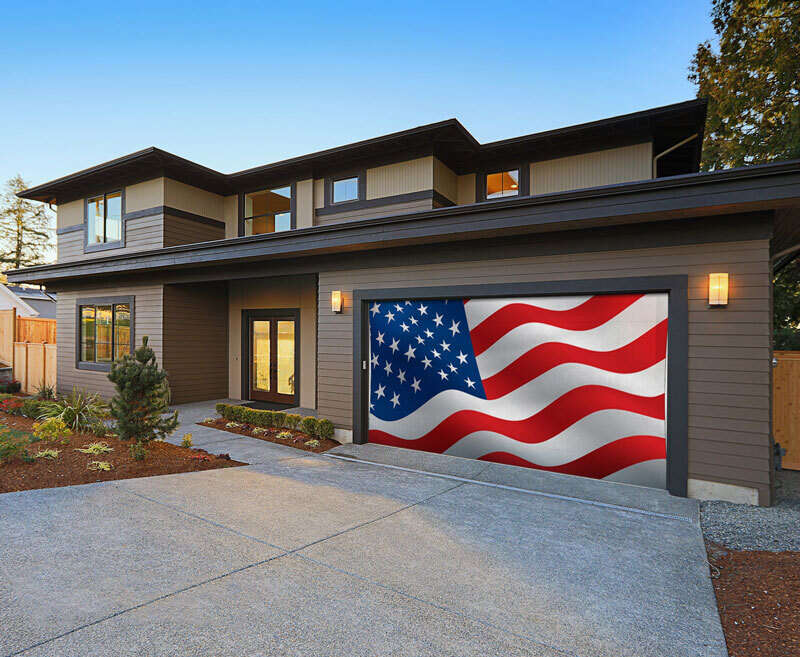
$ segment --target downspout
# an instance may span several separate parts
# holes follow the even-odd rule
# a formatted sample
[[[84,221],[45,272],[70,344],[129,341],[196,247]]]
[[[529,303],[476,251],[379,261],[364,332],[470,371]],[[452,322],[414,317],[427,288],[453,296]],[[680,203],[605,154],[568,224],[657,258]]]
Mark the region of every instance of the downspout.
[[[656,179],[657,175],[657,168],[658,160],[662,157],[666,155],[687,143],[698,137],[700,133],[695,133],[690,136],[668,148],[655,156],[654,156],[652,164],[652,178]]]

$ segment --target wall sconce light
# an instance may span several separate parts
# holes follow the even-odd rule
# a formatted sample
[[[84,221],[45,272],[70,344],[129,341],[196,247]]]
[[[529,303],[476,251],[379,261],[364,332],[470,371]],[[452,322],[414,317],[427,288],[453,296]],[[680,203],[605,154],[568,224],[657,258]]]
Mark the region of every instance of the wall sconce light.
[[[341,290],[332,290],[331,295],[331,308],[333,313],[342,313],[342,294]]]
[[[710,306],[724,306],[728,304],[729,282],[729,273],[709,273],[709,280],[708,301]]]

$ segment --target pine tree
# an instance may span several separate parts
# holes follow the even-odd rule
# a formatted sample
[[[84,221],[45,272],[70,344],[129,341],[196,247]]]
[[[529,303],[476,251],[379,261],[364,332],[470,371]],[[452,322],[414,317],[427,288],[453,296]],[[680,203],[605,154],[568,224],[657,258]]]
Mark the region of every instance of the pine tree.
[[[169,410],[169,390],[166,372],[157,363],[156,357],[145,336],[140,347],[135,350],[133,354],[127,354],[113,363],[108,378],[115,386],[116,392],[111,402],[111,415],[116,421],[116,429],[120,438],[124,440],[135,440],[141,445],[157,438],[164,438],[175,430],[179,424],[177,410],[173,415],[166,416]]]
[[[21,176],[17,175],[7,181],[5,190],[0,196],[0,263],[15,269],[44,263],[53,258],[53,239],[54,231],[52,215],[48,212],[45,206],[16,196],[28,186]]]

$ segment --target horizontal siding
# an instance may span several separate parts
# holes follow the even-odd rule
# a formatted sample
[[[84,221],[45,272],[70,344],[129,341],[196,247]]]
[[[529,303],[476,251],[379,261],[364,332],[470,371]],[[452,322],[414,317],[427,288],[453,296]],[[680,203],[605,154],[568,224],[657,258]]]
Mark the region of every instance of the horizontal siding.
[[[164,216],[163,239],[165,247],[193,243],[224,239],[225,235],[225,228],[222,226],[214,226],[189,219],[168,215]]]
[[[366,199],[373,199],[433,189],[434,182],[433,157],[429,156],[423,158],[367,169],[366,174]]]
[[[413,254],[406,254],[404,266],[377,266],[321,273],[319,281],[318,376],[318,411],[343,427],[351,427],[352,401],[352,289],[457,285],[686,274],[689,278],[689,476],[758,488],[762,500],[768,500],[770,403],[770,276],[768,239],[749,241],[616,251],[601,251],[563,255],[501,258],[459,263],[453,256],[443,262],[413,264]],[[706,302],[708,273],[723,270],[731,274],[731,299],[727,309],[709,309]],[[346,298],[343,314],[330,313],[330,290],[342,289]]]
[[[104,296],[134,296],[134,333],[137,346],[141,344],[143,336],[147,335],[151,346],[160,361],[163,353],[162,330],[162,314],[163,294],[161,284],[148,286],[130,286],[60,290],[57,299],[58,353],[58,391],[65,394],[75,387],[98,393],[107,398],[113,396],[114,389],[105,372],[76,369],[76,341],[77,337],[76,316],[76,303],[78,299]]]
[[[125,247],[84,253],[84,231],[80,230],[66,233],[57,236],[57,262],[61,263],[132,252],[160,248],[164,245],[164,218],[163,214],[125,220]]]
[[[357,210],[345,211],[338,213],[319,215],[315,213],[315,225],[325,225],[344,222],[345,221],[383,216],[388,216],[410,212],[429,210],[433,208],[432,198],[402,203],[390,204]]]

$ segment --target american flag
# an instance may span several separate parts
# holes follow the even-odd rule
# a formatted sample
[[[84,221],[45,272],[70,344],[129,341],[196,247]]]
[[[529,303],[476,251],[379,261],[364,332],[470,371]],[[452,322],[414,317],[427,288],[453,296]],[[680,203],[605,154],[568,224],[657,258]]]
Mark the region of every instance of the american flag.
[[[369,303],[370,364],[369,438],[371,442],[571,474],[660,487],[665,487],[666,460],[665,415],[666,391],[667,297],[666,293],[478,299],[400,300]]]

